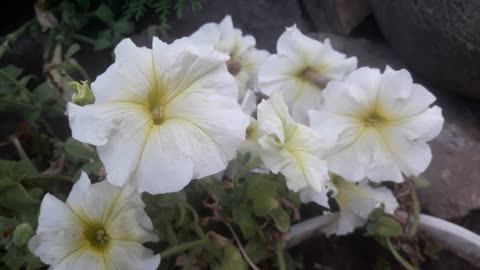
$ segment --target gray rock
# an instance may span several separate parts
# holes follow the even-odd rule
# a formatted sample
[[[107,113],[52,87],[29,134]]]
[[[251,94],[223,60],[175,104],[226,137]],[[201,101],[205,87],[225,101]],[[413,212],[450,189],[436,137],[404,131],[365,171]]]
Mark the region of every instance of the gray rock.
[[[407,0],[397,1],[371,0],[373,11],[379,25],[384,35],[400,58],[414,71],[440,88],[449,90],[469,96],[480,98],[480,0],[450,0],[446,1],[432,0]]]
[[[299,0],[299,3],[303,9],[304,13],[314,26],[316,31],[321,31],[338,33],[343,34],[348,34],[368,16],[371,12],[369,0],[321,0],[323,1],[315,0]]]
[[[232,18],[235,27],[242,29],[243,33],[253,35],[256,39],[258,48],[266,49],[271,52],[275,52],[276,43],[280,35],[284,32],[285,28],[295,24],[303,31],[307,32],[312,31],[309,25],[302,16],[300,8],[296,1],[291,0],[287,1],[269,0],[204,0],[202,3],[202,8],[195,12],[190,9],[186,9],[184,15],[179,19],[172,17],[168,22],[170,28],[168,31],[169,36],[162,38],[165,41],[170,42],[176,39],[184,36],[188,36],[199,28],[203,24],[209,22],[220,22],[224,16],[230,14]],[[150,40],[145,35],[144,39],[137,39],[135,43],[146,44],[151,44]]]
[[[437,98],[437,104],[442,107],[445,123],[444,127],[440,135],[431,142],[433,157],[431,164],[425,173],[425,177],[430,181],[431,186],[418,190],[423,211],[438,217],[448,219],[466,215],[470,210],[480,208],[480,102],[463,98],[447,92],[443,92],[419,80],[414,73],[414,80],[426,86]],[[387,64],[397,69],[404,66],[388,47],[363,39],[350,38],[329,34],[322,33],[310,35],[320,40],[330,38],[334,48],[345,53],[349,56],[357,56],[359,60],[359,65],[375,67],[383,69]]]

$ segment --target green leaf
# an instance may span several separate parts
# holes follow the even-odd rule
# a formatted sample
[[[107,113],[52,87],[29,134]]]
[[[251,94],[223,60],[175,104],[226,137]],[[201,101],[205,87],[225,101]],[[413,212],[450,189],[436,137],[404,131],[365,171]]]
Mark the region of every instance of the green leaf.
[[[270,217],[273,219],[278,230],[282,232],[286,232],[289,230],[290,224],[290,218],[288,214],[283,208],[279,207],[275,209],[273,209],[270,213]]]
[[[112,11],[107,5],[103,4],[101,4],[95,12],[95,15],[101,20],[107,23],[113,23],[114,21],[114,15]]]
[[[259,198],[270,197],[274,195],[276,191],[276,184],[272,181],[261,178],[259,178],[254,180],[252,179],[248,183],[247,194],[247,198],[252,199],[254,200]]]
[[[72,138],[69,138],[65,143],[65,150],[67,154],[75,158],[80,159],[84,159],[91,160],[89,159],[98,160],[98,157],[95,151],[84,144]]]
[[[34,233],[34,232],[30,224],[26,223],[21,223],[23,224],[20,224],[16,227],[14,233],[13,231],[12,241],[17,247],[21,247],[26,246],[29,240],[33,237]]]
[[[24,264],[24,260],[18,249],[13,246],[9,247],[11,248],[8,248],[5,254],[2,258],[2,259],[8,267],[8,269],[12,270],[16,270],[21,268]]]
[[[71,45],[67,50],[64,56],[65,59],[72,57],[73,55],[81,49],[81,47],[78,43],[74,43],[76,44]]]
[[[250,240],[249,240],[245,246],[245,251],[250,259],[255,263],[259,262],[260,260],[265,258],[268,257],[268,247],[258,238],[254,238]]]
[[[379,208],[370,214],[368,219],[368,223],[366,228],[368,235],[376,235],[392,237],[395,236],[400,236],[404,234],[403,229],[400,223],[391,216],[383,213],[383,208]]]
[[[133,32],[134,30],[134,24],[129,21],[125,19],[124,19],[115,23],[113,27],[115,31],[121,34],[129,34]]]
[[[105,39],[97,39],[95,43],[94,50],[99,51],[97,50],[102,50],[109,47],[113,45],[111,40]]]
[[[26,160],[16,161],[0,160],[0,189],[4,185],[19,181],[28,178],[33,178],[38,176],[38,172],[36,170],[33,166],[32,163]]]
[[[241,254],[237,248],[230,244],[230,245],[226,246],[224,250],[224,256],[221,265],[221,269],[236,270],[242,270],[246,269],[246,266],[244,262]]]
[[[39,103],[43,103],[55,97],[55,91],[49,84],[45,82],[41,84],[32,91],[32,95],[34,99],[34,102]]]
[[[7,186],[0,187],[0,206],[8,209],[17,211],[26,210],[31,210],[33,206],[38,206],[39,202],[33,198],[31,196],[27,190],[19,183],[14,183]]]
[[[19,77],[23,70],[13,65],[9,65],[5,67],[0,69],[0,71],[1,71],[7,75],[11,78],[15,79]],[[0,80],[1,82],[1,77]]]
[[[252,216],[252,210],[251,210],[249,205],[247,204],[240,204],[240,205],[233,207],[232,212],[233,219],[235,223],[239,226],[243,236],[246,239],[250,239],[255,236],[255,221]]]
[[[270,197],[266,197],[258,198],[253,201],[253,211],[256,216],[263,217],[267,216],[272,210],[277,208],[279,207],[279,203],[278,202],[273,196],[268,196]]]

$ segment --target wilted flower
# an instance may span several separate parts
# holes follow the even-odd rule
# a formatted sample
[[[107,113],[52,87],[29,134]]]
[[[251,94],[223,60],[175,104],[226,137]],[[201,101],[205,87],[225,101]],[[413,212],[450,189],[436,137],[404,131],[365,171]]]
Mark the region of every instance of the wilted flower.
[[[135,188],[128,186],[122,188],[114,186],[105,181],[92,185],[87,175],[84,172],[75,184],[65,203],[46,193],[41,205],[37,234],[30,240],[29,247],[31,251],[54,270],[66,269],[73,270],[96,269],[157,269],[160,262],[160,255],[154,255],[152,251],[144,247],[142,243],[152,241],[158,241],[158,237],[152,232],[153,228],[150,220],[144,210],[145,206]]]
[[[267,100],[263,100],[258,106],[258,124],[261,130],[266,134],[259,139],[260,149],[260,157],[265,167],[274,173],[280,172],[285,176],[287,185],[292,191],[298,191],[310,186],[317,191],[320,191],[328,177],[327,163],[323,160],[322,156],[325,150],[333,145],[335,141],[335,137],[328,134],[319,134],[310,128],[294,121],[288,112],[288,108],[284,102],[281,93],[275,93]]]
[[[291,112],[293,119],[304,124],[308,124],[308,111],[319,108],[321,101],[321,92],[330,80],[342,80],[347,74],[356,69],[357,65],[357,61],[356,57],[348,58],[343,54],[332,49],[330,42],[327,38],[323,43],[303,35],[295,26],[289,28],[282,34],[277,43],[277,54],[270,56],[261,67],[259,74],[259,88],[262,93],[269,96],[276,91],[282,92],[285,101]]]
[[[311,112],[310,117],[311,127],[320,130],[329,130],[338,135],[337,145],[328,153],[326,158],[329,164],[329,170],[340,175],[349,181],[359,181],[366,177],[374,182],[387,181],[403,182],[402,173],[408,176],[417,176],[427,168],[431,160],[432,155],[428,142],[437,136],[441,130],[444,121],[442,115],[441,110],[438,106],[428,107],[435,101],[435,97],[421,85],[413,83],[411,75],[405,70],[395,71],[388,67],[382,75],[378,69],[362,68],[351,73],[343,82],[337,81],[329,83],[323,94],[324,103],[321,110]]]
[[[116,61],[90,85],[95,96],[95,103],[81,107],[71,103],[67,107],[73,137],[80,141],[96,145],[99,156],[105,166],[109,182],[122,187],[128,180],[140,190],[155,194],[179,191],[192,179],[204,177],[218,172],[224,169],[230,159],[234,158],[238,147],[245,137],[245,131],[249,121],[237,102],[237,87],[233,78],[226,69],[225,62],[229,57],[208,46],[193,45],[189,39],[179,39],[169,46],[154,37],[152,49],[136,47],[130,39],[123,40],[115,49]]]
[[[226,62],[229,71],[235,78],[239,89],[238,100],[242,101],[247,89],[256,89],[257,74],[261,64],[265,61],[269,54],[266,50],[259,50],[255,48],[256,41],[254,37],[249,35],[243,37],[241,29],[234,28],[231,16],[226,16],[219,24],[215,23],[207,23],[189,37],[197,43],[212,45],[218,50],[230,56],[230,59]]]
[[[374,188],[369,185],[367,179],[358,183],[351,183],[344,180],[339,177],[335,177],[333,182],[329,183],[330,189],[325,189],[319,193],[311,189],[306,189],[301,192],[301,199],[303,203],[313,201],[329,209],[327,193],[331,192],[339,207],[338,219],[322,230],[328,235],[334,234],[339,235],[344,235],[353,232],[355,228],[360,227],[366,224],[368,217],[373,210],[382,206],[384,207],[384,212],[392,215],[398,206],[398,202],[390,190],[385,187]]]

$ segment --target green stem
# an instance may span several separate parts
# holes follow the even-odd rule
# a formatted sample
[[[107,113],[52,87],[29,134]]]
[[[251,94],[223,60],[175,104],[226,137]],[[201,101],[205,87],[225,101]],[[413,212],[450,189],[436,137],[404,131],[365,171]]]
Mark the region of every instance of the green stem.
[[[27,110],[36,110],[38,109],[34,106],[28,104],[22,103],[17,102],[5,99],[0,99],[0,102],[14,107],[18,109]]]
[[[410,270],[418,270],[417,268],[413,266],[400,255],[392,244],[389,237],[387,237],[385,238],[389,249],[392,254],[396,259],[405,269]]]
[[[277,242],[276,249],[276,255],[278,267],[279,270],[285,270],[287,269],[286,266],[284,254],[284,244],[282,240],[280,240]]]
[[[95,45],[96,43],[97,42],[93,39],[86,36],[75,33],[73,33],[72,36],[75,39],[82,41],[86,43],[88,43],[92,45]]]
[[[18,138],[14,137],[10,139],[11,140],[15,147],[18,153],[22,160],[23,160],[27,161],[31,163],[31,161],[30,159],[24,150]]]
[[[200,239],[202,240],[197,240],[189,242],[184,243],[170,248],[165,250],[159,253],[162,258],[166,258],[183,252],[197,247],[200,247],[206,244],[208,240],[206,239]]]
[[[413,206],[413,219],[408,231],[408,235],[409,237],[413,237],[415,234],[417,230],[419,220],[420,208],[419,202],[418,199],[415,188],[412,184],[411,197],[411,198]]]
[[[26,181],[31,181],[31,182],[47,180],[57,180],[64,181],[69,183],[73,183],[73,181],[72,177],[67,176],[58,174],[44,174],[39,177],[34,178],[26,179]]]

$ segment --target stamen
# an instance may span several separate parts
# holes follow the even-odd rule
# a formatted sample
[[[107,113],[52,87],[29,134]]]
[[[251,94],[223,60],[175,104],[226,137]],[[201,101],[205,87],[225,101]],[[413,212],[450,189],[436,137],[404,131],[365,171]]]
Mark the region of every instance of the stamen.
[[[306,80],[315,85],[323,90],[331,79],[328,77],[323,75],[308,67],[307,67],[299,73],[299,75],[302,79]]]

